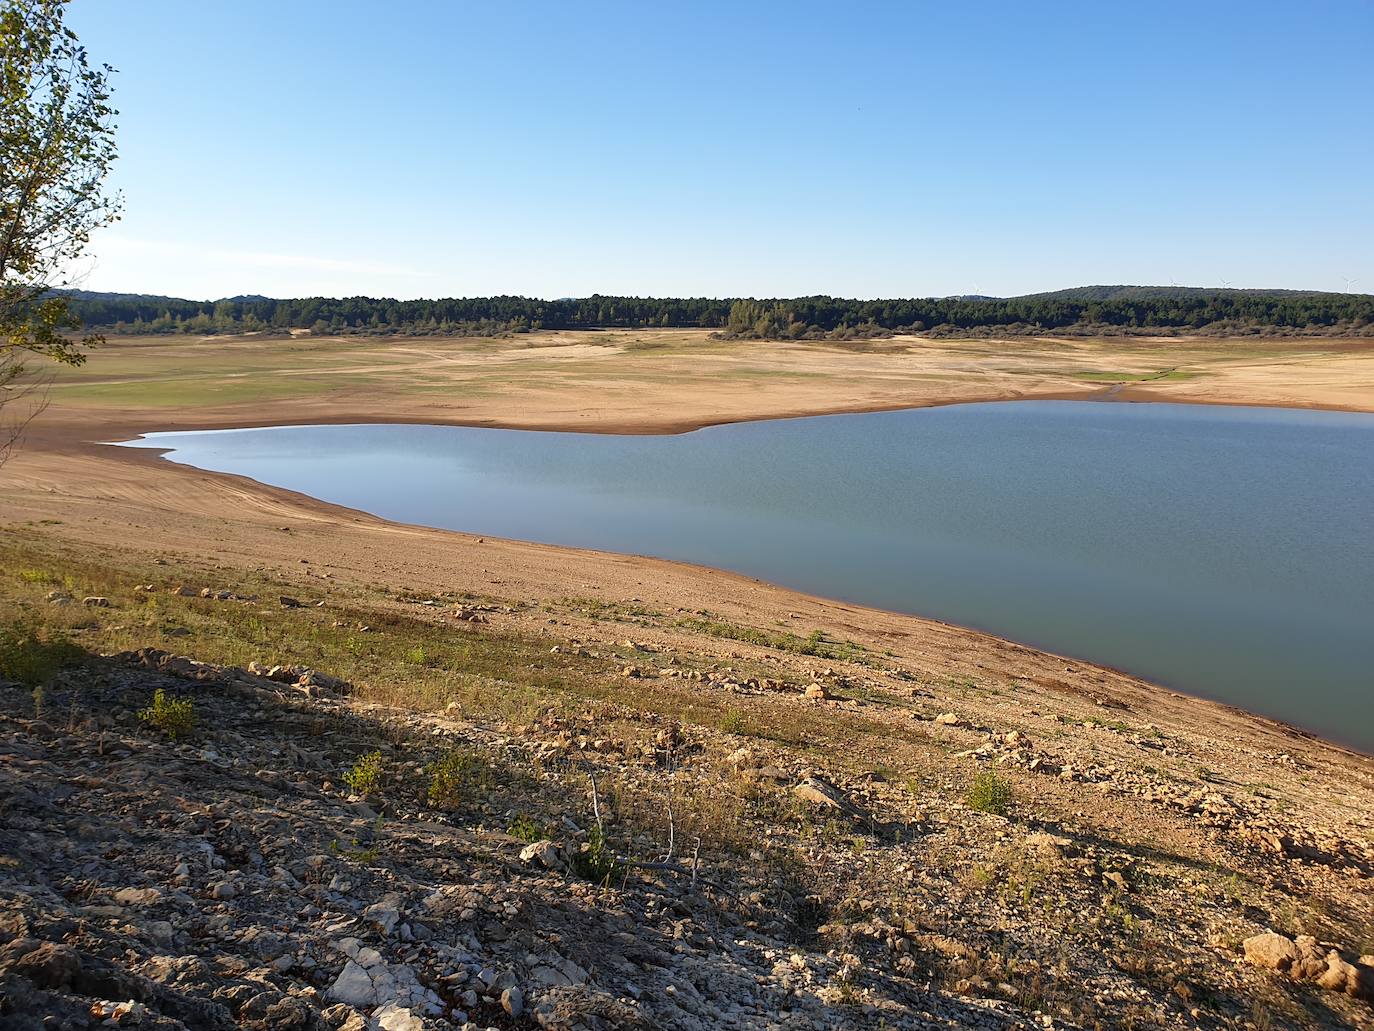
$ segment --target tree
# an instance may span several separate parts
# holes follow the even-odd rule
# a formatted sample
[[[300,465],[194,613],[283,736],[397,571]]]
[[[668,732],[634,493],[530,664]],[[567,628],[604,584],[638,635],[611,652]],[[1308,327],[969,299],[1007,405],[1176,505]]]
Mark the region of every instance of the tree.
[[[0,435],[0,461],[7,455],[28,417],[14,419],[16,405],[30,394],[21,381],[27,359],[36,356],[75,366],[84,362],[84,350],[103,341],[95,333],[76,341],[66,332],[82,328],[66,297],[53,291],[71,284],[70,272],[94,230],[118,220],[120,196],[104,193],[103,184],[115,156],[114,119],[109,82],[114,70],[107,65],[90,66],[85,49],[64,22],[66,0],[0,0],[0,409],[11,422],[10,432]]]

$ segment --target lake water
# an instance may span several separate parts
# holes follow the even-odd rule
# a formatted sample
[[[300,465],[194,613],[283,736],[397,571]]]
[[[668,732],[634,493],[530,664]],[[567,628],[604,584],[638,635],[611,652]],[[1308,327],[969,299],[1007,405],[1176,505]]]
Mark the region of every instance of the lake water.
[[[1272,409],[1085,402],[1013,402],[733,424],[680,435],[624,436],[411,425],[311,426],[149,435],[134,445],[171,448],[170,460],[237,474],[396,520],[489,535],[678,559],[737,571],[819,595],[947,620],[1125,670],[1179,689],[1263,712],[1374,751],[1374,416]]]

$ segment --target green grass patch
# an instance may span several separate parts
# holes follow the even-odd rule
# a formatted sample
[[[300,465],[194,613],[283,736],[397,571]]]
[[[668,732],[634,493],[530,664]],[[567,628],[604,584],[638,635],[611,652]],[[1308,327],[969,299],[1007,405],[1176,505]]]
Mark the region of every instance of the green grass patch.
[[[1013,801],[1013,789],[1009,780],[992,771],[982,771],[977,776],[965,796],[965,802],[972,810],[1002,816],[1006,815]]]
[[[158,688],[154,693],[150,706],[139,712],[139,719],[151,725],[174,740],[190,737],[194,732],[197,722],[192,699],[169,695],[163,688]]]
[[[15,681],[34,689],[42,688],[50,682],[63,667],[78,662],[83,653],[63,633],[43,626],[32,618],[20,617],[0,626],[0,678]]]
[[[734,640],[795,654],[819,657],[836,661],[864,662],[866,649],[852,641],[832,641],[821,630],[813,630],[809,636],[803,637],[791,632],[775,632],[744,626],[710,618],[691,617],[677,621],[679,627],[722,639]]]

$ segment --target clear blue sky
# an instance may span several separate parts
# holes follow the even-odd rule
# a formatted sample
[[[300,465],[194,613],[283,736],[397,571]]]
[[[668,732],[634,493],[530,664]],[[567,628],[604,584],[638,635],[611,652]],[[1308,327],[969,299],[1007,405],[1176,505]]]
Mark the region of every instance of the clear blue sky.
[[[209,298],[239,293],[416,296],[641,294],[915,296],[974,292],[1004,295],[1092,283],[1270,286],[1374,291],[1374,1],[1290,3],[592,3],[445,2],[74,0],[67,18],[95,57],[115,66],[125,221],[95,238],[87,287]]]

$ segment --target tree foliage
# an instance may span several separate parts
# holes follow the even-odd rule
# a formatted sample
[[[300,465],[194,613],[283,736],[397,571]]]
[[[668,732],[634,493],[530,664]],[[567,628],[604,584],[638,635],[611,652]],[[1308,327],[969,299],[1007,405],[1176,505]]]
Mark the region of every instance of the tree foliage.
[[[115,157],[113,110],[109,82],[113,70],[107,65],[91,66],[85,49],[64,22],[66,0],[0,0],[0,407],[14,400],[26,356],[36,355],[74,365],[84,360],[84,348],[100,342],[94,333],[78,341],[68,331],[82,328],[82,318],[71,310],[68,297],[53,290],[68,284],[68,272],[82,255],[92,232],[118,218],[119,198],[103,191],[104,180]]]
[[[733,337],[803,339],[883,336],[899,332],[947,333],[1164,332],[1335,332],[1368,333],[1374,330],[1374,295],[1319,292],[1110,287],[1008,298],[922,298],[859,300],[820,296],[784,299],[649,298],[599,295],[551,300],[513,296],[404,300],[364,297],[275,299],[253,296],[201,301],[146,295],[75,293],[69,303],[88,325],[114,332],[215,334],[303,329],[330,334],[465,334],[519,333],[534,329],[707,327]]]

